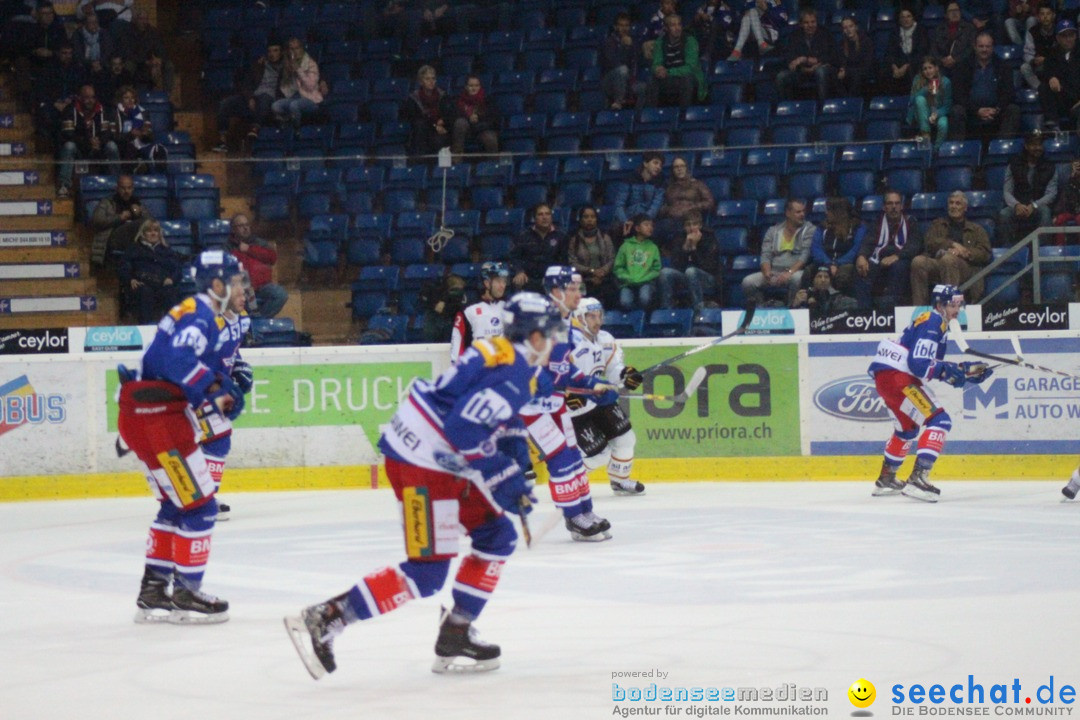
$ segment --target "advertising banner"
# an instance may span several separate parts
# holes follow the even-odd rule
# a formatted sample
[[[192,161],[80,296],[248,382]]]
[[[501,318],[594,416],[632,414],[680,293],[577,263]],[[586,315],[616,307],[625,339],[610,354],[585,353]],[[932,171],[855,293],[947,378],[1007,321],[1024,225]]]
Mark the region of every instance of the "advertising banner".
[[[37,354],[64,354],[69,352],[68,328],[47,328],[45,329],[28,329],[0,330],[0,355]]]
[[[643,392],[649,394],[677,394],[683,391],[690,374],[699,367],[706,367],[706,380],[685,405],[659,401],[626,401],[637,439],[637,457],[648,458],[797,455],[800,451],[798,375],[798,348],[796,344],[725,344],[708,349],[680,364],[663,368],[645,382]],[[627,363],[639,368],[645,368],[687,350],[687,346],[624,347]]]
[[[1068,304],[1016,305],[998,306],[983,310],[983,331],[1063,330],[1068,329],[1070,325]]]
[[[953,427],[947,442],[949,454],[1080,454],[1080,435],[1075,431],[1080,417],[1080,381],[1009,365],[995,368],[993,376],[979,385],[970,384],[961,389],[933,380],[926,383],[942,408],[950,414]],[[866,371],[878,343],[874,342],[842,342],[834,343],[810,343],[806,376],[810,383],[805,425],[811,455],[879,455],[893,430],[891,418]],[[1080,339],[1023,339],[1024,358],[1032,363],[1080,375],[1076,352],[1080,350]],[[1007,340],[971,342],[980,351],[1010,357],[1015,354]],[[946,358],[957,362],[964,359],[952,342]]]

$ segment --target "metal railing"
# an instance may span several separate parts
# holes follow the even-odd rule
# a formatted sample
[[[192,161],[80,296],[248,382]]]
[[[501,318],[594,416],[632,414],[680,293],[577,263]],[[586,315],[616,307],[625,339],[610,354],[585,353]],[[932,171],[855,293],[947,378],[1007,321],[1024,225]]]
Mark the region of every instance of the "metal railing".
[[[1040,257],[1040,235],[1051,234],[1080,235],[1080,226],[1044,226],[1036,229],[1015,244],[1005,253],[980,270],[959,287],[963,292],[995,271],[1001,266],[1008,263],[1013,256],[1030,246],[1030,261],[1022,268],[1010,276],[1008,280],[981,298],[980,303],[985,304],[1030,271],[1032,272],[1033,290],[1033,301],[1041,304],[1041,267],[1043,263],[1080,263],[1080,246],[1078,246],[1076,255],[1069,257]]]

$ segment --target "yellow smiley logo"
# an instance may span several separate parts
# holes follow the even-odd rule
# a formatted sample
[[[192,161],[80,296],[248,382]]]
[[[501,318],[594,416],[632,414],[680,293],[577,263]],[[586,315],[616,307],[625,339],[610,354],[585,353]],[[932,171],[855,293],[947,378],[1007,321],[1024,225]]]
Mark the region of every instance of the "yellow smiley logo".
[[[865,679],[859,679],[850,686],[848,690],[848,696],[851,703],[858,708],[867,708],[872,704],[876,698],[876,690],[873,684]]]

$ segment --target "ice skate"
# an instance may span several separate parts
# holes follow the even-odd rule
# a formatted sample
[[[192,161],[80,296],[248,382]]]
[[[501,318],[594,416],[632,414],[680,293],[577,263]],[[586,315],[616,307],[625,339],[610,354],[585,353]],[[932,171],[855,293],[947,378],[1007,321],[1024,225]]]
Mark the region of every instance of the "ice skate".
[[[485,642],[479,639],[471,623],[459,624],[451,622],[451,613],[443,607],[440,623],[439,635],[435,647],[436,658],[432,666],[433,673],[465,673],[490,671],[498,668],[500,664],[499,658],[501,653],[499,646]]]
[[[598,542],[606,540],[612,537],[608,531],[611,527],[610,522],[597,516],[591,511],[566,519],[566,526],[575,541]]]
[[[916,465],[903,488],[902,494],[911,498],[927,502],[934,503],[939,500],[940,490],[928,481],[929,468]]]
[[[333,641],[343,630],[346,624],[341,609],[334,600],[305,608],[299,617],[291,616],[284,618],[285,627],[301,659],[311,676],[316,680],[336,670],[336,663],[333,653]]]
[[[645,493],[645,487],[642,483],[629,479],[610,479],[610,486],[616,495],[625,496],[630,496],[641,495]]]
[[[172,600],[172,613],[168,621],[174,624],[214,624],[226,622],[229,618],[228,613],[228,602],[198,590],[186,587],[182,583],[178,583],[173,593]]]
[[[230,519],[230,513],[231,509],[229,505],[224,503],[218,502],[218,511],[216,519],[217,522],[222,522],[226,521]]]
[[[139,595],[136,602],[138,609],[133,621],[138,624],[147,624],[169,622],[173,606],[171,597],[168,590],[169,581],[163,576],[148,570],[144,574]]]
[[[905,486],[905,482],[896,478],[896,474],[897,468],[883,462],[879,478],[875,481],[875,485],[871,496],[888,496],[901,494]]]
[[[1061,492],[1065,499],[1070,500],[1074,500],[1080,490],[1080,471],[1076,470],[1075,469],[1067,485],[1062,488]]]

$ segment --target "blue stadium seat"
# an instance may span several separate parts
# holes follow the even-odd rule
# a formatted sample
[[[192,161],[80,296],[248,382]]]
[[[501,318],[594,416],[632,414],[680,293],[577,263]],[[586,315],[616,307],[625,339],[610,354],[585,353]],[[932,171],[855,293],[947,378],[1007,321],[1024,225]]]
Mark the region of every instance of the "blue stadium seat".
[[[471,237],[479,232],[480,212],[476,210],[447,210],[443,217],[443,225],[454,230],[457,234],[463,234]]]
[[[588,132],[591,118],[588,112],[557,112],[551,118],[547,130],[548,137],[560,135],[584,135]]]
[[[701,178],[717,175],[723,175],[734,176],[738,174],[741,163],[741,152],[727,152],[722,151],[704,152],[699,155],[695,164],[695,176]]]
[[[767,174],[742,175],[737,183],[739,189],[737,194],[741,198],[756,201],[762,201],[774,197],[778,194],[779,181],[778,176]]]
[[[184,256],[192,256],[194,252],[194,240],[191,223],[186,220],[161,220],[160,222],[163,239],[178,253]]]
[[[475,33],[458,33],[449,35],[445,40],[444,49],[445,52],[457,55],[463,55],[476,56],[480,54],[483,39],[482,35]]]
[[[166,177],[161,175],[147,175],[135,175],[133,179],[135,190],[135,195],[139,200],[143,207],[150,216],[156,218],[165,218],[169,216],[169,200],[168,181]]]
[[[724,200],[731,199],[732,195],[732,179],[725,175],[716,175],[696,178],[703,182],[709,189],[713,196],[714,200]]]
[[[935,189],[940,192],[951,192],[956,190],[967,191],[972,189],[972,182],[973,172],[971,167],[967,166],[938,167],[934,172]],[[987,185],[991,187],[1001,187],[1001,185]]]
[[[229,220],[215,219],[198,220],[196,224],[198,244],[199,250],[223,249],[227,246],[231,232],[231,224]]]
[[[998,190],[991,191],[969,191],[965,193],[968,200],[968,215],[969,219],[989,218],[993,220],[1004,205],[1002,191]]]
[[[176,175],[174,191],[179,208],[181,217],[192,220],[205,219],[215,219],[219,216],[220,196],[220,189],[214,186],[214,176],[207,174],[198,175]]]
[[[350,166],[344,171],[342,180],[344,191],[364,191],[374,193],[379,192],[383,186],[386,169],[381,166]]]
[[[512,242],[512,238],[508,235],[498,234],[486,234],[481,237],[480,242],[481,256],[486,259],[504,261],[508,259]]]
[[[591,204],[593,199],[593,188],[591,183],[584,183],[576,182],[574,183],[564,183],[560,185],[555,201],[556,205],[568,208],[579,208],[582,206]]]
[[[715,215],[717,227],[741,227],[746,228],[755,225],[757,204],[754,200],[727,200],[729,201],[718,201]]]
[[[862,98],[849,97],[825,100],[822,104],[819,122],[848,122],[857,123],[862,119],[863,103]]]
[[[690,334],[694,336],[703,337],[716,337],[722,335],[722,309],[718,308],[704,308],[694,313],[692,327]]]
[[[578,71],[584,70],[598,66],[598,54],[595,47],[581,47],[567,50],[564,55],[564,62],[567,68]]]
[[[101,200],[114,194],[116,181],[114,177],[102,175],[84,175],[79,180],[79,198],[84,220],[88,221],[97,205]]]
[[[777,104],[773,113],[772,122],[773,127],[794,125],[809,126],[814,125],[817,112],[817,103],[813,101],[782,101]]]
[[[737,103],[729,106],[724,125],[725,129],[740,128],[754,128],[763,129],[769,125],[770,107],[769,103]]]
[[[684,109],[679,124],[679,130],[705,130],[713,132],[722,127],[724,113],[723,108],[715,106],[691,106]]]
[[[839,195],[858,198],[877,192],[877,173],[866,170],[837,172],[837,189]]]
[[[855,136],[855,123],[848,121],[842,121],[838,122],[820,122],[817,128],[818,140],[825,143],[843,143],[853,141]]]
[[[929,145],[922,147],[915,143],[896,143],[890,146],[887,158],[883,167],[888,170],[906,168],[913,168],[924,169],[929,168],[932,163],[932,149]]]
[[[502,207],[505,200],[505,190],[501,187],[477,187],[472,189],[472,205],[476,210],[484,211]]]
[[[1075,160],[1077,156],[1079,143],[1075,134],[1067,134],[1069,135],[1055,136],[1047,138],[1043,141],[1044,153],[1044,158],[1051,163],[1066,163]]]
[[[402,344],[406,342],[407,334],[408,315],[393,315],[387,312],[378,312],[370,317],[367,326],[367,330],[382,330],[390,336],[386,339],[386,344]],[[361,342],[365,342],[365,336],[361,335]]]
[[[352,318],[357,319],[371,317],[387,306],[389,302],[389,293],[381,291],[364,291],[362,283],[353,283],[352,288]],[[376,268],[363,267],[362,271]]]
[[[678,122],[679,108],[673,107],[648,107],[640,110],[637,115],[635,123],[635,131],[639,133],[645,131],[667,131],[674,130]]]
[[[448,242],[437,256],[443,263],[449,265],[457,263],[468,262],[470,259],[469,245],[465,240],[455,237]]]
[[[780,148],[769,148],[765,149],[755,149],[747,150],[743,158],[740,175],[755,174],[782,174],[787,172],[788,150]]]
[[[303,242],[304,251],[302,261],[304,267],[315,269],[324,268],[333,268],[337,266],[339,258],[339,243],[328,239],[317,239],[306,236]]]
[[[581,144],[581,135],[565,135],[549,136],[545,144],[546,152],[563,154],[570,153],[576,153],[580,150]]]
[[[382,264],[382,244],[378,239],[351,237],[345,242],[345,251],[347,264],[355,266],[373,266]]]
[[[300,334],[296,331],[293,319],[288,317],[262,318],[257,317],[252,318],[250,347],[290,347],[303,345]]]
[[[525,158],[518,163],[516,174],[519,183],[535,183],[554,184],[559,176],[558,167],[560,162],[555,158]]]
[[[414,237],[395,237],[390,244],[390,249],[391,261],[397,265],[410,265],[424,263],[426,254],[426,243],[421,239]]]
[[[884,161],[884,146],[876,144],[872,145],[862,145],[848,146],[841,149],[839,158],[835,166],[836,171],[847,170],[863,170],[878,171],[882,169]]]
[[[553,93],[571,93],[577,91],[578,77],[578,70],[563,68],[550,68],[541,70],[537,79],[536,90],[540,92]]]
[[[422,164],[409,167],[393,167],[389,169],[384,185],[384,189],[391,190],[407,189],[412,190],[421,190],[428,186],[428,178],[427,167]]]
[[[349,216],[345,214],[327,214],[323,215],[314,216],[311,220],[308,232],[313,236],[320,236],[340,242],[344,242],[347,238],[348,234],[348,230]]]
[[[977,139],[967,141],[947,141],[941,144],[935,153],[934,166],[936,170],[948,167],[957,167],[972,168],[980,165],[982,145]]]
[[[513,235],[520,233],[524,225],[524,210],[520,208],[504,208],[498,207],[487,211],[484,215],[483,232]]]
[[[392,190],[384,193],[383,198],[383,211],[395,214],[405,212],[412,212],[416,211],[418,205],[416,192],[412,190]]]
[[[654,132],[640,132],[635,135],[634,140],[634,148],[641,150],[667,150],[670,145],[670,134],[666,131],[658,131]]]
[[[736,84],[728,82],[714,82],[710,86],[708,96],[712,105],[721,108],[727,107],[742,102],[744,97],[744,86],[740,84]]]
[[[827,173],[832,172],[835,166],[836,154],[833,148],[817,146],[811,147],[796,148],[793,154],[790,168],[791,172],[806,172],[815,171]]]
[[[631,339],[641,337],[643,333],[645,317],[644,311],[638,310],[627,312],[615,309],[605,310],[603,328],[619,339]]]
[[[595,150],[610,151],[621,150],[625,147],[626,141],[626,135],[619,133],[606,133],[594,128],[588,138],[588,149]]]
[[[511,162],[501,161],[482,161],[473,167],[473,182],[480,185],[493,185],[507,188],[512,183],[514,167]]]
[[[659,309],[652,311],[644,333],[646,337],[685,337],[689,336],[694,316],[694,310],[686,308],[676,309]]]
[[[618,133],[629,134],[633,131],[634,115],[634,110],[623,109],[625,110],[605,110],[597,112],[593,120],[593,130],[609,133]]]
[[[599,183],[602,177],[604,165],[602,156],[571,157],[564,159],[560,177],[563,182],[586,182]]]
[[[788,176],[788,195],[791,197],[814,197],[824,195],[826,191],[826,177],[824,173],[818,172],[804,172],[802,173],[796,173]]]
[[[450,269],[450,274],[459,276],[471,283],[479,281],[481,276],[482,263],[473,263],[463,262],[453,264]]]
[[[728,256],[736,256],[748,253],[748,229],[739,227],[729,227],[725,228],[719,228],[716,232],[716,238],[721,254]]]
[[[910,99],[906,94],[902,96],[875,96],[869,101],[864,118],[866,122],[883,121],[894,121],[901,122],[905,119]]]
[[[879,213],[883,212],[883,196],[879,195],[868,195],[863,198],[858,209],[861,215],[864,220],[873,220]]]
[[[935,193],[919,193],[911,197],[909,212],[921,223],[930,221],[938,217],[946,216],[948,193],[937,192]]]
[[[371,213],[374,209],[375,194],[371,192],[359,190],[346,191],[342,204],[342,208],[345,212],[353,215],[363,213]]]
[[[349,231],[350,237],[373,239],[383,242],[389,239],[394,216],[388,213],[373,214],[358,214],[353,217],[353,223]]]
[[[553,92],[537,92],[534,97],[533,102],[533,112],[547,116],[550,116],[556,113],[566,111],[567,107],[567,92],[560,90]],[[546,89],[542,84],[538,89],[542,91]]]
[[[885,186],[895,190],[906,196],[910,196],[923,191],[923,170],[918,168],[895,168],[885,170]],[[868,193],[862,193],[855,196],[859,197]]]
[[[519,182],[516,184],[514,206],[524,208],[530,208],[535,206],[540,203],[547,203],[550,189],[548,183],[526,183],[522,182],[519,175]]]
[[[546,49],[532,49],[522,52],[520,58],[520,69],[528,71],[534,71],[546,70],[554,68],[556,59],[556,54],[554,50]]]
[[[809,136],[809,131],[806,126],[798,125],[782,125],[777,127],[773,127],[770,132],[770,137],[771,143],[779,145],[804,145],[808,142]]]
[[[872,120],[864,122],[864,126],[865,140],[872,141],[883,141],[890,142],[899,139],[902,131],[902,123],[898,120]]]
[[[1019,281],[1010,281],[1010,274],[995,271],[989,274],[985,279],[984,295],[981,302],[984,305],[996,306],[1007,304],[1018,304],[1021,299]],[[991,298],[987,299],[997,288],[1002,288]],[[1044,297],[1044,302],[1048,300]]]
[[[534,91],[535,81],[535,73],[531,71],[513,71],[511,72],[503,72],[497,73],[492,87],[495,92],[501,92],[512,91],[521,93],[530,94]]]
[[[292,198],[290,193],[282,191],[275,187],[269,188],[257,188],[256,193],[255,212],[259,220],[263,222],[271,222],[286,221],[291,219],[291,210]]]

